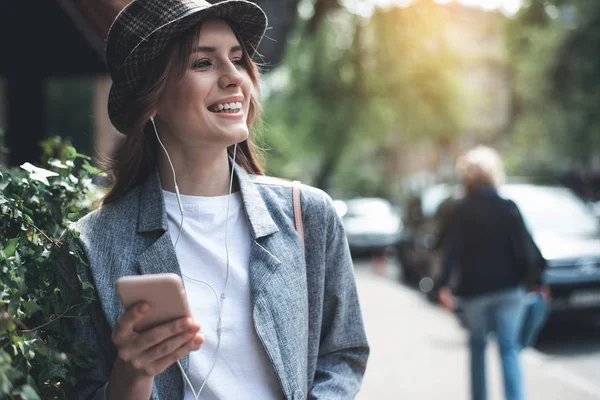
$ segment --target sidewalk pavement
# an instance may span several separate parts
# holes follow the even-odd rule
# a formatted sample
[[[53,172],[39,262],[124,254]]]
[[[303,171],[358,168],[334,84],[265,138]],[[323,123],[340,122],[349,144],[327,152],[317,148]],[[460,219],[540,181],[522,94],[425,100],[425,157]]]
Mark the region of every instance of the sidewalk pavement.
[[[469,400],[468,356],[465,333],[452,314],[427,302],[422,294],[386,278],[377,276],[365,268],[357,268],[356,275],[358,290],[371,351],[369,362],[361,391],[357,400]],[[600,383],[586,381],[537,351],[528,349],[522,354],[527,400],[600,400]],[[488,363],[488,380],[489,400],[503,400],[502,382],[499,355],[491,340],[487,351]]]

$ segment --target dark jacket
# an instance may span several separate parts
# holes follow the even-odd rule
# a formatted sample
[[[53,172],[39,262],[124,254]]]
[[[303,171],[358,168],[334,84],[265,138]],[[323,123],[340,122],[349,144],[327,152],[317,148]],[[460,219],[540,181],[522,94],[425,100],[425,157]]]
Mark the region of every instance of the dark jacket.
[[[485,294],[523,285],[535,286],[541,284],[542,274],[546,263],[526,228],[518,208],[514,202],[500,197],[493,187],[482,187],[471,194],[457,204],[450,225],[448,237],[444,244],[444,256],[439,287],[445,287],[452,279],[454,292],[457,296],[468,297]]]

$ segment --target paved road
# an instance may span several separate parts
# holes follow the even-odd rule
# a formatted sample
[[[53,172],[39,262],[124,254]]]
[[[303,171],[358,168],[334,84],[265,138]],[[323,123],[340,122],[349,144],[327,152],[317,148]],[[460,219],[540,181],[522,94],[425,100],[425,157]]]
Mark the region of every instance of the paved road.
[[[388,260],[382,270],[384,277],[375,276],[372,265],[368,260],[355,260],[355,267],[367,331],[372,345],[373,351],[363,390],[359,396],[359,400],[376,399],[435,399],[456,400],[467,399],[467,354],[465,348],[465,335],[452,315],[428,303],[420,292],[397,283],[397,269],[392,259]],[[524,358],[529,399],[552,400],[587,400],[600,399],[600,326],[588,324],[553,327],[545,333],[537,349],[525,351]],[[488,352],[488,357],[494,358],[489,372],[491,392],[490,400],[501,399],[501,383],[496,348]]]

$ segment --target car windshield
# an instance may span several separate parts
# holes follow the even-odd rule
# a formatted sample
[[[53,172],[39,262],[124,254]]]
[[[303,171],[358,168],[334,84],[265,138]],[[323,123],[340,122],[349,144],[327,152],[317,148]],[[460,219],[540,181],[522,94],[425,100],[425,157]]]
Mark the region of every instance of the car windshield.
[[[503,196],[512,200],[517,204],[529,229],[534,233],[548,232],[563,233],[587,236],[596,236],[600,234],[598,221],[584,203],[569,190],[565,188],[528,185],[506,185],[499,190]]]

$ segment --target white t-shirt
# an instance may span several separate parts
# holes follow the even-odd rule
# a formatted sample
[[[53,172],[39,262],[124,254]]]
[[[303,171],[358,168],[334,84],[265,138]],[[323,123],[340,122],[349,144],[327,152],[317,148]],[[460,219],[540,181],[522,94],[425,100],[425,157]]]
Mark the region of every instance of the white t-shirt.
[[[274,369],[254,329],[249,284],[249,261],[251,237],[247,219],[243,211],[240,192],[231,195],[228,226],[229,277],[222,312],[222,336],[217,362],[199,398],[204,400],[213,399],[279,399],[283,397]],[[199,390],[214,361],[217,344],[218,305],[226,278],[225,221],[229,196],[202,197],[181,195],[184,212],[183,230],[176,248],[176,253],[184,278],[188,302],[192,316],[200,325],[205,341],[199,351],[190,354],[188,374],[195,391]],[[181,217],[175,193],[163,191],[168,218],[168,227],[174,245],[179,231]],[[184,400],[194,400],[192,393],[186,383]],[[207,284],[213,288],[216,294],[209,288]],[[201,283],[189,278],[205,282]]]

